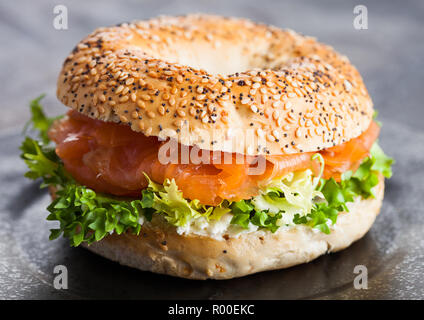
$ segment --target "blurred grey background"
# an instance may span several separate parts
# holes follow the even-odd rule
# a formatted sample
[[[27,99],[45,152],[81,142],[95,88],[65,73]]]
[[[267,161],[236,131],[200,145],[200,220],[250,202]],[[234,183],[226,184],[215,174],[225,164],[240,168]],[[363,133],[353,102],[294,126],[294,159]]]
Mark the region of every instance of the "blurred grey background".
[[[56,80],[62,62],[77,42],[97,27],[138,19],[146,19],[164,14],[209,13],[243,17],[284,28],[291,28],[304,34],[316,37],[321,41],[333,46],[340,52],[348,56],[360,71],[382,119],[391,118],[420,130],[424,113],[422,106],[422,95],[424,87],[424,1],[337,1],[321,0],[317,1],[237,0],[181,0],[175,1],[155,0],[97,1],[43,0],[21,0],[9,1],[1,0],[0,5],[0,35],[1,39],[0,62],[1,67],[0,106],[1,110],[0,131],[18,130],[29,117],[27,110],[28,102],[42,93],[47,93],[44,103],[50,114],[61,114],[64,110],[55,98]],[[53,7],[63,3],[68,9],[68,30],[56,30],[53,26]],[[356,30],[353,26],[353,9],[358,3],[368,7],[368,30]]]

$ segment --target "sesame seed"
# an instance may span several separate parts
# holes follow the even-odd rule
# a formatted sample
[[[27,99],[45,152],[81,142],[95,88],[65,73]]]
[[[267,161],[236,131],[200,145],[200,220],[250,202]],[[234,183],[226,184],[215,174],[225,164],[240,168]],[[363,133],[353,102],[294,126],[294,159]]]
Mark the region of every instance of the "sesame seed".
[[[185,110],[180,109],[176,109],[178,110],[176,111],[178,115],[178,116],[183,117],[187,116],[185,115],[187,114],[183,111]]]
[[[155,118],[155,113],[152,111],[148,111],[147,113],[148,117],[152,119]]]
[[[145,109],[145,103],[141,100],[137,100],[137,106],[142,109]]]
[[[277,101],[273,102],[272,106],[276,108],[279,107],[280,107],[284,104],[280,101]]]
[[[244,105],[252,103],[250,102],[252,101],[248,98],[245,98],[240,102]]]
[[[149,129],[148,127],[144,133],[146,136],[150,136],[153,130],[152,126],[151,128],[150,126]]]
[[[120,85],[116,90],[116,94],[118,94],[123,91],[124,87],[125,86]]]

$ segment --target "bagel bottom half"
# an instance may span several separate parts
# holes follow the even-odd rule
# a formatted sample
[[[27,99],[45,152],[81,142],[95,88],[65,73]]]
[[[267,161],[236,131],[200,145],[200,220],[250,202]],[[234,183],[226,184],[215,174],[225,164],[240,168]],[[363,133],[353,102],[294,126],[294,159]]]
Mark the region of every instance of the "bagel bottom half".
[[[191,279],[229,279],[267,270],[280,269],[308,262],[326,253],[338,251],[344,249],[363,236],[369,230],[380,210],[384,194],[384,178],[380,175],[380,180],[375,189],[376,197],[367,199],[358,198],[352,203],[348,203],[349,211],[340,213],[336,224],[329,235],[305,226],[298,226],[290,228],[281,228],[275,233],[258,231],[243,234],[238,237],[219,240],[209,237],[193,235],[181,235],[177,233],[175,227],[165,224],[144,224],[138,236],[128,233],[119,235],[112,234],[99,241],[89,245],[82,243],[84,247],[95,253],[124,265],[147,271]]]

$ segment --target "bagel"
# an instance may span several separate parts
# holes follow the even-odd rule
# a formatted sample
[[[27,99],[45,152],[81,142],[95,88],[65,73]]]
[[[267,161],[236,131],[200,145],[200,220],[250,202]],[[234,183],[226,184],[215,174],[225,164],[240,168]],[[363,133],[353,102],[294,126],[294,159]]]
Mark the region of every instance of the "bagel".
[[[73,246],[82,246],[113,261],[143,270],[191,279],[228,279],[267,270],[285,268],[310,261],[325,253],[341,250],[362,237],[371,227],[380,209],[384,195],[384,178],[390,178],[393,160],[386,156],[377,143],[380,127],[376,120],[372,102],[359,73],[346,57],[314,39],[291,31],[239,19],[208,15],[189,15],[132,22],[98,29],[81,41],[65,60],[57,82],[57,98],[71,110],[61,119],[44,119],[39,100],[32,102],[33,120],[42,142],[27,138],[22,145],[22,157],[30,167],[29,178],[43,178],[53,197],[48,220],[59,221],[59,229],[52,229],[51,240],[63,234]],[[188,152],[188,159],[178,156],[175,163],[166,158],[174,151]],[[263,169],[260,173],[251,170],[256,163]]]
[[[98,29],[79,43],[65,61],[58,79],[57,96],[62,103],[92,118],[128,124],[134,130],[148,136],[170,137],[185,145],[196,145],[202,149],[235,152],[243,154],[285,154],[316,151],[340,144],[358,136],[369,126],[373,113],[372,103],[360,75],[347,58],[337,53],[330,47],[291,31],[253,23],[247,20],[204,15],[191,15],[182,17],[163,17],[145,22],[124,23],[118,26]],[[239,135],[251,131],[251,137],[233,144],[226,143],[231,135]]]

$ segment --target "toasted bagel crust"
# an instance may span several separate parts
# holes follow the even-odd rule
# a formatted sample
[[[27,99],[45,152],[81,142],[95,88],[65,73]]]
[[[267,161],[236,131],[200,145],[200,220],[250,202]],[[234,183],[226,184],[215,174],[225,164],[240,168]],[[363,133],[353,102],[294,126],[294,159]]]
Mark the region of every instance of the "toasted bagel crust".
[[[192,235],[179,235],[171,225],[156,227],[143,225],[139,236],[128,234],[117,235],[113,234],[98,242],[83,246],[100,255],[124,265],[148,271],[191,279],[228,279],[268,270],[285,268],[310,261],[325,253],[338,251],[347,247],[353,242],[361,238],[370,228],[379,212],[382,203],[384,192],[384,178],[380,175],[380,181],[376,189],[376,199],[359,199],[349,205],[349,212],[340,213],[337,223],[329,235],[320,232],[307,227],[298,227],[287,229],[281,229],[273,234],[269,232],[255,232],[244,234],[239,237],[220,241],[208,237]]]
[[[123,123],[148,136],[171,137],[186,145],[196,145],[203,149],[236,152],[247,154],[282,154],[315,151],[340,144],[358,136],[369,126],[373,112],[372,103],[359,73],[349,61],[330,47],[291,31],[254,23],[247,20],[204,15],[191,15],[179,17],[161,17],[153,20],[125,23],[115,27],[99,28],[80,42],[66,59],[58,79],[57,96],[62,103],[92,118]]]

